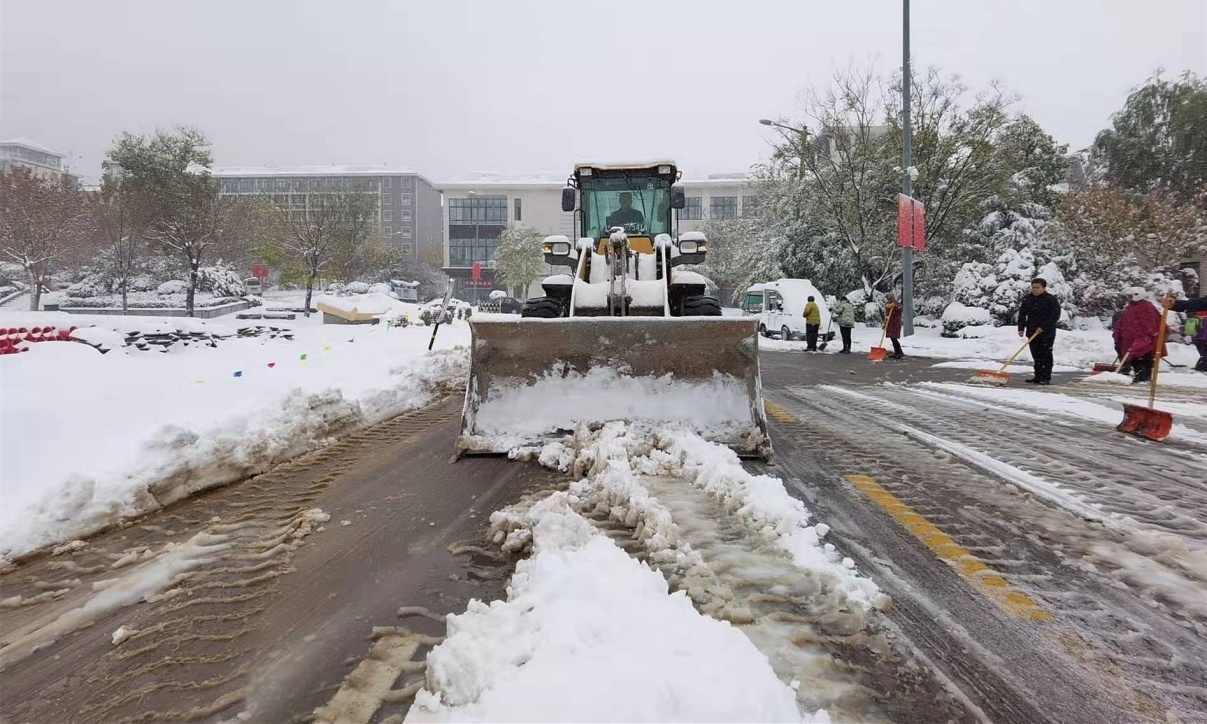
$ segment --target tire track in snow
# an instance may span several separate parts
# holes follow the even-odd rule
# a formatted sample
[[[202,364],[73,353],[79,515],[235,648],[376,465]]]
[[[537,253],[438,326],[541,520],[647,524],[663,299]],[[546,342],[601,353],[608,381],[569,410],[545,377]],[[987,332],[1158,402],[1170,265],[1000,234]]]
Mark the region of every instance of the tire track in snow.
[[[121,722],[189,720],[214,716],[240,703],[250,671],[245,663],[256,653],[240,643],[267,613],[280,577],[291,573],[293,553],[307,535],[322,529],[319,515],[307,512],[328,487],[336,482],[366,448],[415,436],[456,413],[452,406],[441,401],[355,433],[334,444],[281,465],[261,475],[183,501],[78,544],[20,562],[0,576],[6,596],[19,601],[0,610],[3,652],[9,657],[0,673],[7,691],[40,690],[35,698],[5,696],[0,704],[0,719],[18,721],[82,720]],[[131,608],[87,610],[105,589],[132,585],[188,540],[201,536],[216,541],[213,556],[204,552],[190,559],[190,565],[140,590]],[[48,653],[81,658],[77,673],[48,685],[38,679],[56,666]],[[107,639],[120,622],[131,632],[116,646]],[[39,599],[36,591],[54,594]]]

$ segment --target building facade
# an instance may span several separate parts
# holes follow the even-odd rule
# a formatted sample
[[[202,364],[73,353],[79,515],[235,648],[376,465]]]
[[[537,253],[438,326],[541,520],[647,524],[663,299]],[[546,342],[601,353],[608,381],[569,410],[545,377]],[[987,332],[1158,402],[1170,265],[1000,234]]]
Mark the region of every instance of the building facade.
[[[560,234],[572,239],[577,236],[575,214],[561,211],[561,191],[565,184],[565,177],[509,177],[497,175],[482,175],[438,184],[444,198],[444,270],[455,282],[454,295],[467,301],[485,297],[490,290],[503,287],[495,278],[493,261],[500,233],[510,225],[523,225],[536,229],[545,235]],[[679,181],[687,198],[687,207],[679,212],[678,229],[682,232],[702,230],[710,219],[733,218],[757,212],[758,201],[746,176],[734,174]],[[540,295],[539,280],[529,290],[530,295]],[[480,264],[479,279],[473,279],[473,265]],[[545,273],[555,273],[550,267]]]
[[[302,217],[316,206],[317,197],[349,189],[357,189],[376,195],[378,220],[388,244],[403,254],[436,266],[442,262],[442,218],[440,193],[426,178],[410,170],[378,166],[323,166],[235,167],[213,167],[210,172],[218,180],[221,195],[227,197],[262,197],[291,214]]]
[[[66,171],[64,160],[64,155],[53,151],[28,138],[15,138],[0,142],[0,172],[4,172],[14,167],[24,167],[30,169],[38,177],[51,180],[62,181],[72,184],[79,183],[77,178]]]

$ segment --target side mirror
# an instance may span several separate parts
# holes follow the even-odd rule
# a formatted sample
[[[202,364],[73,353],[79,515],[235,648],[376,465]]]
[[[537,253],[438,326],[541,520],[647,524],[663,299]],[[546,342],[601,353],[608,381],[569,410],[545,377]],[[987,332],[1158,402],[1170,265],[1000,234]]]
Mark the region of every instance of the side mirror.
[[[676,185],[672,185],[670,189],[670,205],[672,209],[680,210],[685,208],[686,204],[686,197],[683,187]]]
[[[570,253],[570,245],[568,241],[564,242],[558,241],[546,246],[546,253],[556,256],[568,256]]]
[[[577,203],[577,197],[576,190],[572,187],[567,186],[562,189],[561,206],[563,212],[572,212],[575,210]]]

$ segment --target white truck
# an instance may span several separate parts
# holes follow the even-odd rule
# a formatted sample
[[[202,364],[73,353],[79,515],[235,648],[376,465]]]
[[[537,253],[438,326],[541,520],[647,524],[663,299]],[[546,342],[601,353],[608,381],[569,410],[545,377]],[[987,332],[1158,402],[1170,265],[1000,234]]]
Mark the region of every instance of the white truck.
[[[756,284],[748,288],[741,304],[744,314],[759,317],[759,333],[766,337],[776,336],[784,340],[805,339],[806,323],[803,312],[809,296],[813,296],[821,313],[821,329],[819,333],[819,342],[824,339],[830,320],[829,310],[824,296],[806,279],[781,279],[774,281]]]

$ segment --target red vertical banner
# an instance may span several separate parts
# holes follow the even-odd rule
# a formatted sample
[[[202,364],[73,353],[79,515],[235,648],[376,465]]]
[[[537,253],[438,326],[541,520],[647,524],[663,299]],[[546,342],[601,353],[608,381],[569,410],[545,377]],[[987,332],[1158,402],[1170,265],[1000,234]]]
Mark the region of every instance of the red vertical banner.
[[[912,236],[912,205],[913,199],[905,194],[898,194],[898,247],[913,247]]]
[[[474,262],[472,265],[472,279],[477,280],[481,278],[481,274],[482,266],[480,262]]]
[[[925,207],[923,203],[904,194],[898,194],[898,246],[903,247],[911,247],[917,251],[924,251],[925,245]]]

